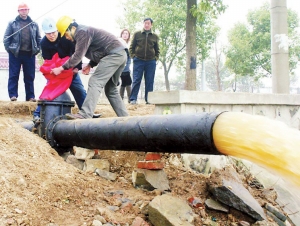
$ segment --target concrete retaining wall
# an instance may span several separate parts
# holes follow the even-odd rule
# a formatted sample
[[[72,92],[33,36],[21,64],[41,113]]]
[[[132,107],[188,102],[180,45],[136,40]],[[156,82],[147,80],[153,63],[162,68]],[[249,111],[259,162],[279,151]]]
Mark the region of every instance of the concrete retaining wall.
[[[300,95],[296,94],[266,94],[244,93],[207,92],[181,90],[177,91],[161,91],[149,93],[149,102],[155,105],[155,114],[163,114],[164,110],[171,110],[172,114],[194,113],[201,112],[220,112],[227,111],[242,112],[254,115],[262,115],[272,119],[281,121],[285,123],[289,126],[300,130],[300,113],[299,109],[300,105]]]

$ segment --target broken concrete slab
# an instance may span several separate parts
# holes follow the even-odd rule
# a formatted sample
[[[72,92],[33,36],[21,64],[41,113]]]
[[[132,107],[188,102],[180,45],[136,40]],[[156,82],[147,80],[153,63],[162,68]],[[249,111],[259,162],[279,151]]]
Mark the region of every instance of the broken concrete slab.
[[[156,196],[149,204],[148,210],[149,218],[150,222],[155,226],[192,226],[194,221],[194,214],[191,208],[186,201],[180,199],[173,196],[169,194],[165,194],[160,196]]]
[[[110,169],[110,164],[108,160],[106,159],[87,159],[84,163],[84,165],[83,170],[87,172],[93,172],[97,169],[106,170],[104,171],[109,171]]]
[[[243,159],[243,164],[248,168],[253,175],[256,175],[256,178],[262,183],[264,187],[269,187],[275,189],[277,193],[276,201],[278,205],[282,207],[283,211],[287,214],[288,220],[292,222],[295,225],[300,225],[300,211],[296,211],[300,209],[300,191],[297,187],[292,185],[279,176],[249,161]]]
[[[205,174],[209,174],[213,172],[213,171],[217,169],[221,169],[230,163],[229,158],[228,156],[216,155],[195,154],[182,154],[181,157],[183,163],[185,167],[191,168],[193,170],[197,172]]]
[[[73,150],[75,154],[75,157],[80,160],[83,160],[90,159],[95,155],[95,151],[91,149],[82,148],[82,147],[73,146]]]
[[[169,184],[166,173],[162,170],[153,170],[141,169],[137,169],[133,171],[132,176],[132,181],[134,186],[140,187],[151,191],[157,189],[163,191],[165,191],[170,189]]]
[[[219,202],[216,201],[212,199],[208,199],[205,201],[205,205],[208,206],[206,207],[210,209],[219,211],[227,213],[229,212],[229,208],[226,206],[225,206]]]
[[[117,176],[115,173],[112,173],[108,171],[99,169],[97,169],[96,168],[95,173],[101,177],[102,177],[108,180],[115,181]]]
[[[65,161],[68,163],[81,170],[83,170],[84,165],[84,161],[80,160],[79,160],[73,155],[68,155],[67,159]]]
[[[226,205],[234,208],[238,210],[247,214],[253,218],[257,220],[262,220],[267,219],[262,208],[259,204],[250,193],[243,185],[235,169],[231,166],[228,166],[223,169],[214,171],[208,180],[209,191],[213,194],[215,199],[220,202]]]

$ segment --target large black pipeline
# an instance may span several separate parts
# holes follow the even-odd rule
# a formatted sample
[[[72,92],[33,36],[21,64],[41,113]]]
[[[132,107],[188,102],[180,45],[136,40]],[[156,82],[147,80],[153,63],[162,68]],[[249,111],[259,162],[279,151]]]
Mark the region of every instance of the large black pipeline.
[[[214,122],[220,113],[199,113],[195,114],[183,114],[159,115],[132,117],[120,117],[92,119],[70,120],[65,120],[64,116],[59,116],[54,119],[47,125],[46,132],[46,138],[53,148],[66,148],[76,146],[92,149],[110,150],[114,150],[155,152],[178,153],[207,154],[220,154],[213,143],[212,130]]]
[[[59,115],[63,115],[71,112],[71,107],[74,107],[75,103],[76,102],[72,101],[68,93],[65,92],[53,100],[52,101],[40,100],[39,99],[38,104],[40,107],[40,123],[37,128],[37,132],[39,136],[45,138],[45,131],[48,124],[51,121],[57,116]]]
[[[131,117],[120,117],[92,119],[66,120],[64,114],[71,112],[71,107],[75,106],[68,93],[64,93],[52,101],[38,101],[41,111],[41,119],[33,125],[33,123],[22,123],[23,127],[33,131],[48,141],[50,145],[58,151],[63,151],[76,146],[93,149],[110,150],[138,151],[147,152],[184,153],[201,154],[220,154],[213,143],[212,129],[215,121],[220,113],[213,112],[209,113],[185,114],[158,115]]]
[[[71,112],[71,107],[75,107],[75,102],[70,100],[72,99],[71,98],[67,92],[64,92],[53,100],[49,101],[45,100],[38,100],[38,105],[40,108],[40,119],[35,122],[31,121],[27,122],[20,122],[20,123],[23,127],[24,128],[33,132],[37,133],[40,137],[45,138],[45,133],[46,127],[50,121],[51,121],[57,116],[66,114]]]

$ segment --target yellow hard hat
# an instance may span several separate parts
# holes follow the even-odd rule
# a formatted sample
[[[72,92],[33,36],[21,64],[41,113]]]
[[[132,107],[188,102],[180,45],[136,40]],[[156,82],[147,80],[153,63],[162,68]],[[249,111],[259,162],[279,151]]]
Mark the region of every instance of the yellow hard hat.
[[[61,17],[60,17],[56,24],[57,30],[60,32],[61,36],[62,37],[63,37],[66,31],[69,26],[73,21],[73,19],[68,16],[63,16]]]

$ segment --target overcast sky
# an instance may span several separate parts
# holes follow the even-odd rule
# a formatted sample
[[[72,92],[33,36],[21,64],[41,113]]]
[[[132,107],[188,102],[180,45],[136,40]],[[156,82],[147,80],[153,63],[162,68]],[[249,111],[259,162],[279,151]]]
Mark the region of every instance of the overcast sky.
[[[123,9],[120,6],[120,0],[86,0],[82,1],[76,0],[53,0],[49,1],[41,0],[25,0],[23,1],[29,4],[30,10],[29,16],[41,26],[41,23],[44,18],[49,16],[57,20],[60,16],[67,15],[73,18],[75,18],[78,23],[102,28],[116,35],[119,35],[120,30],[115,20],[123,13]],[[248,11],[259,7],[263,4],[264,0],[224,0],[224,3],[229,6],[225,13],[219,18],[218,23],[222,29],[222,35],[226,36],[227,31],[238,21],[245,21]],[[1,40],[0,51],[4,51],[3,42],[3,36],[8,22],[17,16],[17,7],[23,0],[9,0],[3,2],[0,8],[0,32]],[[297,11],[300,16],[300,0],[287,0],[287,7]],[[271,0],[265,0],[269,2]]]
[[[262,6],[265,2],[271,2],[271,0],[223,0],[225,4],[229,6],[224,14],[219,17],[218,21],[218,25],[222,28],[221,32],[221,36],[224,38],[228,37],[227,36],[227,31],[233,27],[235,23],[240,22],[246,22],[246,16],[249,11],[249,10],[253,10],[258,8]],[[296,11],[297,12],[299,17],[300,17],[300,0],[287,0],[287,8],[289,8]]]
[[[9,21],[15,18],[18,14],[17,9],[19,4],[23,1],[29,5],[30,9],[29,16],[41,26],[41,23],[45,17],[51,17],[56,20],[63,15],[67,15],[75,19],[78,23],[92,26],[102,28],[118,36],[120,29],[117,28],[116,20],[121,13],[121,9],[119,6],[119,0],[85,0],[81,1],[77,0],[53,0],[49,1],[41,0],[9,0],[7,1],[2,1],[2,5],[0,8],[0,32],[1,40],[0,51],[4,51],[3,42],[3,36],[6,28]],[[42,37],[44,35],[41,31]]]

